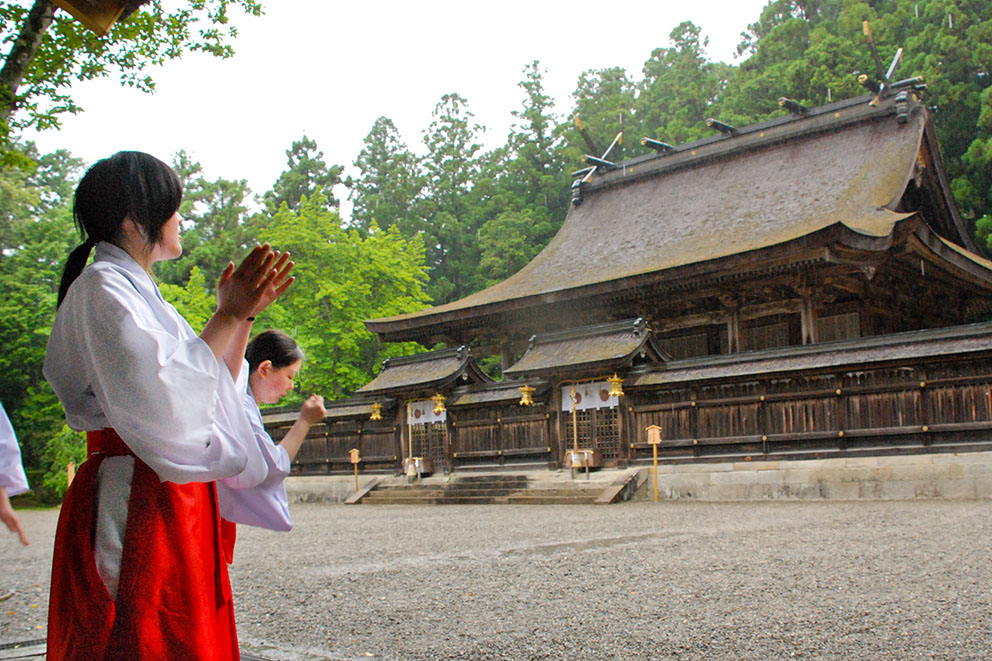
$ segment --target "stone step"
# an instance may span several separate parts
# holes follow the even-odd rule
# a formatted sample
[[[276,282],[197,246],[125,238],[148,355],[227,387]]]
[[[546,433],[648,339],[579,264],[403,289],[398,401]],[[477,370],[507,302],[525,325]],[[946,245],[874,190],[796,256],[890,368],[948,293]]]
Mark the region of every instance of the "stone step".
[[[570,503],[582,504],[595,502],[602,490],[585,488],[579,489],[560,488],[505,490],[481,490],[453,492],[449,493],[442,490],[420,489],[401,489],[375,490],[369,493],[361,500],[365,504],[412,504],[501,503],[532,504]]]
[[[443,496],[458,497],[499,497],[509,495],[521,489],[467,489],[451,490],[443,488],[433,488],[425,487],[411,488],[393,487],[389,488],[377,489],[369,493],[365,498],[382,496],[387,497],[398,496],[403,497],[439,497]]]
[[[373,497],[367,496],[361,500],[361,504],[378,505],[433,505],[456,504],[509,504],[509,496],[431,496],[409,497],[390,495],[391,496]]]
[[[581,494],[561,495],[532,493],[520,493],[509,496],[508,500],[509,504],[595,504],[599,494]]]
[[[509,496],[497,497],[479,497],[447,496],[412,498],[387,497],[375,498],[366,497],[362,500],[362,504],[378,505],[425,505],[468,504],[592,504],[596,502],[597,495],[560,496],[525,494],[514,494]]]
[[[459,476],[453,479],[453,483],[460,484],[467,484],[483,482],[488,483],[505,483],[526,484],[529,480],[528,476],[524,475],[502,475],[498,476],[490,475],[477,475],[473,476]]]
[[[485,489],[457,490],[453,491],[441,488],[418,487],[402,488],[380,488],[372,491],[365,497],[382,496],[406,496],[410,497],[421,496],[435,497],[440,496],[476,497],[497,496],[504,496],[525,493],[539,493],[556,496],[569,495],[582,495],[599,494],[605,486],[575,488],[563,487],[540,487],[517,489]]]
[[[469,485],[431,484],[415,483],[407,485],[381,485],[375,490],[380,491],[410,491],[414,490],[443,491],[449,493],[467,493],[481,491],[501,491],[506,492],[530,488],[527,484],[517,485],[508,485],[480,483]]]
[[[637,484],[636,477],[641,471],[630,471],[619,476],[609,474],[609,480],[568,479],[564,476],[534,480],[524,475],[489,475],[430,477],[415,482],[394,480],[390,483],[377,483],[348,502],[352,504],[508,504],[603,504],[629,499],[629,484]]]

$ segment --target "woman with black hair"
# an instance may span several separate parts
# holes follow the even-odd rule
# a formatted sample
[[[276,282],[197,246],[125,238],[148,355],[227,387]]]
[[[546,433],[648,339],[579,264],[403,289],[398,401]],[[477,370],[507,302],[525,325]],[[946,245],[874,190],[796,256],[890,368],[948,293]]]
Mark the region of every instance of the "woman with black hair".
[[[326,414],[321,396],[313,394],[304,403],[297,419],[277,446],[264,428],[259,404],[276,404],[291,390],[304,358],[303,352],[289,335],[279,330],[267,330],[259,334],[248,343],[245,354],[248,382],[245,394],[245,405],[252,428],[272,467],[266,480],[255,490],[231,489],[218,482],[222,518],[227,522],[245,523],[275,530],[289,530],[292,526],[284,480],[290,473],[290,466],[311,426],[320,422]],[[236,533],[234,526],[224,525],[224,540],[228,563],[232,560]],[[234,505],[240,510],[251,514],[238,517]]]
[[[74,217],[86,240],[69,255],[62,278],[58,308],[45,359],[44,374],[63,404],[70,428],[87,432],[88,459],[81,465],[63,502],[55,542],[48,631],[48,659],[231,659],[239,656],[227,569],[224,561],[216,483],[249,494],[265,482],[272,467],[251,428],[243,400],[246,377],[241,365],[253,318],[291,285],[289,256],[257,245],[236,269],[231,262],[218,279],[216,310],[199,336],[161,295],[149,272],[154,262],[180,257],[181,185],[176,173],[160,160],[140,152],[120,152],[91,166],[75,190]],[[93,265],[82,268],[95,247]],[[227,515],[238,521],[237,507]]]
[[[254,410],[258,411],[258,404],[276,404],[292,390],[294,381],[302,366],[304,354],[294,340],[285,332],[278,330],[267,330],[254,337],[248,344],[245,356],[248,364],[249,382],[248,394],[255,404]],[[290,460],[294,458],[310,427],[322,420],[326,414],[321,396],[313,394],[304,402],[297,420],[280,442],[280,446],[285,449]]]

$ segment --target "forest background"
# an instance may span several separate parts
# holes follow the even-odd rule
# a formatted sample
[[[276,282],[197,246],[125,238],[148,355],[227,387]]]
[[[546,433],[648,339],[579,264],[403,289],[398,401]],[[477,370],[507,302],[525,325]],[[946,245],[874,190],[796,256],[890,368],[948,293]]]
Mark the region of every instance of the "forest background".
[[[245,180],[206,179],[201,165],[180,149],[172,163],[185,185],[182,258],[155,267],[163,293],[198,331],[213,312],[214,280],[228,261],[259,240],[293,253],[298,279],[286,295],[258,318],[256,329],[283,328],[294,336],[308,357],[289,404],[314,391],[330,399],[346,397],[372,378],[385,358],[426,350],[413,343],[381,344],[362,320],[406,313],[458,299],[511,276],[535,256],[557,232],[570,206],[571,172],[584,167],[583,155],[610,143],[621,130],[626,138],[617,159],[643,154],[642,136],[677,145],[713,134],[706,117],[741,126],[783,115],[777,100],[785,95],[810,107],[866,93],[856,76],[877,71],[862,28],[867,19],[882,61],[887,65],[900,46],[905,50],[897,78],[923,76],[928,86],[924,98],[935,118],[942,155],[961,213],[983,249],[992,249],[992,4],[984,0],[771,0],[741,35],[738,64],[708,61],[700,28],[683,22],[646,59],[639,73],[606,63],[579,75],[569,113],[559,117],[543,87],[544,70],[537,60],[524,66],[514,123],[502,146],[485,151],[468,101],[455,92],[440,98],[422,135],[423,150],[414,152],[388,116],[376,119],[353,163],[357,175],[345,177],[342,165],[327,162],[317,143],[304,135],[288,146],[286,168],[269,191],[251,191]],[[193,50],[231,56],[233,35],[223,30],[228,11],[261,12],[255,0],[198,0],[171,12],[153,1],[99,39],[59,11],[40,30],[37,49],[25,63],[14,42],[32,20],[25,6],[0,4],[0,42],[4,57],[0,80],[0,400],[14,423],[36,496],[57,500],[65,488],[65,465],[84,459],[84,439],[64,425],[63,412],[41,372],[63,260],[79,240],[71,217],[72,191],[87,165],[64,149],[44,154],[19,136],[29,128],[58,130],[59,114],[73,111],[71,82],[121,72],[127,84],[150,90],[147,67]],[[344,218],[336,191],[344,191],[352,209]]]

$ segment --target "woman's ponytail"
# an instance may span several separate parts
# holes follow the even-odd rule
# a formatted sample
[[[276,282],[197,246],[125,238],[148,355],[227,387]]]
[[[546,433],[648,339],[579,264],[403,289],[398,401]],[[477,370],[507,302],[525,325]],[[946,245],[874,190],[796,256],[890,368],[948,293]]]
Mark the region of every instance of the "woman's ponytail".
[[[61,306],[69,288],[82,271],[86,264],[95,242],[88,238],[70,253],[64,267],[60,283],[57,301],[57,307]]]

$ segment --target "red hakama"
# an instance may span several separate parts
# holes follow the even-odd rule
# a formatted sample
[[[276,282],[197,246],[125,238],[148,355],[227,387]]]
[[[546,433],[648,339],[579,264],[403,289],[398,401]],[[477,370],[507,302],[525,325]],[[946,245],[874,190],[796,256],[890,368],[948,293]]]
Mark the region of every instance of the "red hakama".
[[[116,600],[112,599],[95,565],[94,550],[97,510],[97,475],[102,461],[109,456],[134,455],[112,428],[87,433],[88,459],[81,465],[64,500],[56,533],[50,600],[47,659],[87,659],[223,660],[239,658],[230,586],[214,482],[179,484],[161,481],[147,465],[135,456]]]

